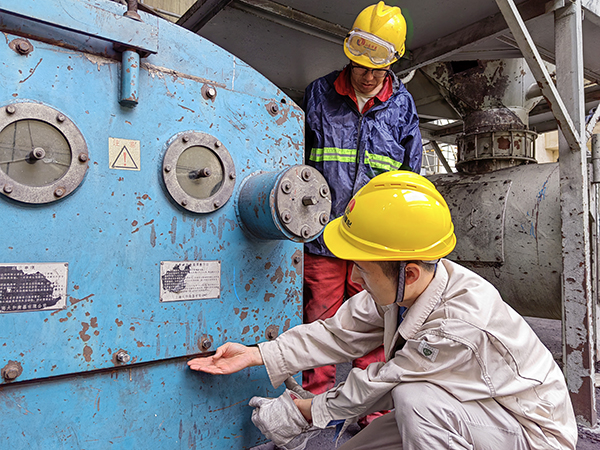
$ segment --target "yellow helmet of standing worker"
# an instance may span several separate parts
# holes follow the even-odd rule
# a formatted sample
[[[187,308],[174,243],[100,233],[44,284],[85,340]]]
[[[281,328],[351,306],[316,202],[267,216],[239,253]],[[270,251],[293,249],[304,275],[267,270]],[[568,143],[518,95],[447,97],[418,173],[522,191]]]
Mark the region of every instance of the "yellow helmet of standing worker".
[[[356,194],[349,203],[343,216],[334,220],[327,225],[324,231],[324,240],[330,251],[340,259],[360,261],[382,261],[435,260],[449,254],[456,246],[456,239],[449,209],[443,197],[429,180],[412,172],[404,171],[385,172],[375,177]]]
[[[395,62],[405,53],[406,23],[399,7],[386,5],[382,0],[378,4],[369,6],[359,13],[350,32],[346,37],[344,43],[344,52],[350,60],[364,67],[375,68],[385,67]]]

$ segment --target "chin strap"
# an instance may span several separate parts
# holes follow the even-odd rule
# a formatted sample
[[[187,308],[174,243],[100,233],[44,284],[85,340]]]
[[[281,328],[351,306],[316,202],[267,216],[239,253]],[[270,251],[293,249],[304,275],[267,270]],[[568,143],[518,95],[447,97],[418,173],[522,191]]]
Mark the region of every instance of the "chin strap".
[[[406,265],[407,265],[406,261],[400,261],[399,273],[398,278],[398,284],[396,298],[395,302],[398,303],[402,302],[404,298],[405,282],[405,273]]]

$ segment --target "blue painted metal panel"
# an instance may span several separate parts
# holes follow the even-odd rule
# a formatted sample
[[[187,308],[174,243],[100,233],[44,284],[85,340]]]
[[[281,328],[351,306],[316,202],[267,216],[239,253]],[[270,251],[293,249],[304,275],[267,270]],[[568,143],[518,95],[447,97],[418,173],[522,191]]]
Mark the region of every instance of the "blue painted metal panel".
[[[253,395],[269,395],[265,370],[254,370],[221,379],[187,372],[181,358],[206,351],[200,343],[208,338],[212,350],[229,339],[252,345],[265,339],[266,328],[271,325],[282,331],[302,321],[302,244],[286,241],[260,241],[245,235],[235,214],[240,183],[253,171],[278,171],[303,161],[303,111],[262,76],[211,43],[168,22],[158,21],[158,53],[142,60],[138,81],[139,104],[133,109],[119,106],[121,75],[120,58],[82,52],[50,42],[46,36],[28,37],[34,51],[23,56],[9,46],[18,36],[5,29],[11,22],[0,15],[6,38],[0,50],[0,107],[21,102],[37,102],[53,107],[75,122],[86,140],[91,161],[81,186],[66,198],[46,205],[28,205],[0,197],[0,263],[68,262],[67,308],[63,310],[0,314],[0,365],[17,360],[24,370],[14,382],[0,384],[0,411],[19,410],[1,427],[0,442],[18,450],[39,442],[41,448],[105,448],[110,441],[116,449],[154,445],[159,434],[160,448],[244,448],[256,445],[261,436],[249,421],[248,399]],[[189,130],[215,135],[231,153],[237,172],[234,194],[225,206],[210,214],[192,214],[173,203],[161,180],[162,159],[171,137]],[[159,303],[161,261],[221,260],[221,291],[219,299]],[[140,141],[139,171],[110,169],[108,137]],[[118,367],[113,357],[118,350],[125,350],[132,356],[128,368]],[[202,87],[208,84],[217,90],[215,98],[203,98]],[[271,116],[267,104],[277,101],[280,113]],[[47,2],[47,9],[66,2],[57,0]]]
[[[0,13],[12,14],[41,23],[75,32],[87,36],[97,37],[108,41],[155,54],[158,50],[158,28],[152,25],[156,23],[157,19],[150,16],[146,16],[147,23],[133,20],[123,16],[121,11],[123,8],[100,1],[55,0],[47,2],[12,2],[6,1],[0,2]]]

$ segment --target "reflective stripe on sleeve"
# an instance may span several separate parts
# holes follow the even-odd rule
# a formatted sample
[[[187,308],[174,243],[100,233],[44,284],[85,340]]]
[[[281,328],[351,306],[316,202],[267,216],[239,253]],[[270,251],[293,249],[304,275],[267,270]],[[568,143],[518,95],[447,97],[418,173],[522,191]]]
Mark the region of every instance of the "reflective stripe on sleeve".
[[[381,155],[372,154],[368,152],[365,152],[364,162],[369,165],[373,168],[387,171],[392,170],[398,170],[402,167],[403,163],[395,160],[391,158]]]
[[[331,161],[336,162],[351,163],[355,162],[356,158],[356,149],[341,149],[333,147],[327,147],[325,148],[315,148],[311,149],[310,157],[308,158],[312,161],[317,162]]]

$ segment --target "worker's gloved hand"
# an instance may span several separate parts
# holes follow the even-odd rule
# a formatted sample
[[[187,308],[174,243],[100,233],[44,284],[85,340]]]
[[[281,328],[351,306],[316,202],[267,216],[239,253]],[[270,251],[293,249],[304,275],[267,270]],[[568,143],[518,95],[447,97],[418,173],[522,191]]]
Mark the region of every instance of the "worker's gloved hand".
[[[305,449],[307,441],[321,431],[309,424],[293,401],[294,398],[300,398],[300,396],[287,388],[282,395],[276,398],[254,397],[250,400],[249,405],[254,408],[252,415],[252,421],[266,437],[279,447],[286,450],[301,450]]]

